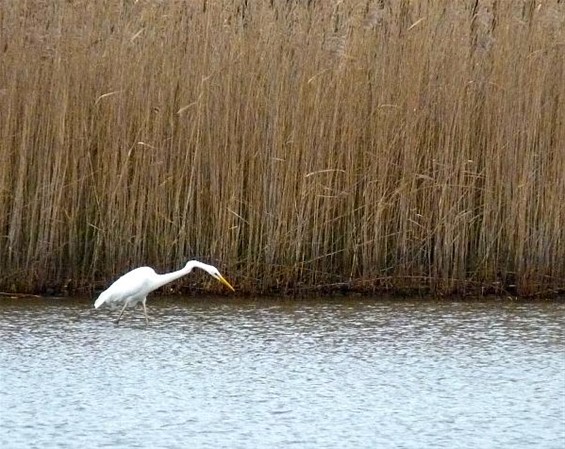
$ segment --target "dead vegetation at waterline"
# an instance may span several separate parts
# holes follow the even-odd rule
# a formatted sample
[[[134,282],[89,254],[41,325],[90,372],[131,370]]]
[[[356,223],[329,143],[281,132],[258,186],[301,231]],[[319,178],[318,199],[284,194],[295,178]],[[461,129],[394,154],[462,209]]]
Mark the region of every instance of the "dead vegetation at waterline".
[[[514,291],[523,295],[563,291],[565,284],[565,3],[557,1],[437,0],[291,1],[38,1],[0,3],[0,290],[21,291],[70,290],[102,285],[135,266],[148,264],[163,272],[180,267],[189,258],[205,259],[220,266],[240,292],[315,290],[418,290],[441,293]],[[187,278],[178,285],[190,287],[195,280]]]

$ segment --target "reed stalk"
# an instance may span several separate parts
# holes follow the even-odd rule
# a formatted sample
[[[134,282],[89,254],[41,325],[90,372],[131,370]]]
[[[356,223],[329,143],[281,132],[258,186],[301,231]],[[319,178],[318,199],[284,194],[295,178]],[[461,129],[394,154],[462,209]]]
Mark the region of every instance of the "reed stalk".
[[[543,295],[565,291],[565,3],[558,1],[435,0],[267,1],[230,0],[138,1],[0,1],[0,291],[89,291],[105,286],[119,274],[141,264],[168,272],[194,257],[217,265],[242,293],[418,291],[435,294],[494,294]],[[174,285],[186,291],[216,287],[199,277],[187,277]]]

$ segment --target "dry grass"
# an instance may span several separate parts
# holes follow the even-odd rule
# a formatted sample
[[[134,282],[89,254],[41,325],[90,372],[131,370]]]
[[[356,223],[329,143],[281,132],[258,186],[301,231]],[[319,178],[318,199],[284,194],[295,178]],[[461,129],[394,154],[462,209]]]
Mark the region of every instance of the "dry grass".
[[[472,292],[542,294],[565,288],[565,3],[557,1],[438,0],[264,1],[237,0],[157,1],[0,1],[0,289],[18,291],[62,290],[104,285],[117,274],[143,263],[167,271],[181,266],[188,257],[216,263],[241,292],[356,289],[362,291],[418,289],[439,294]],[[201,278],[187,278],[180,285],[188,286]]]

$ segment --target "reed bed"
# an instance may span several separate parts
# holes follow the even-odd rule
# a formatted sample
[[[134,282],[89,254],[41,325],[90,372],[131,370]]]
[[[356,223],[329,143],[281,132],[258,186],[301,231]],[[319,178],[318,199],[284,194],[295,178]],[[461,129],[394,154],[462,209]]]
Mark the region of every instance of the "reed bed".
[[[156,1],[0,0],[0,290],[13,292],[88,291],[105,286],[120,273],[145,263],[163,272],[179,268],[190,257],[216,264],[241,293],[419,292],[433,294],[487,294],[544,295],[565,291],[565,4],[559,1],[435,0],[262,1],[242,0]],[[185,291],[219,288],[202,277],[189,276],[170,287]]]

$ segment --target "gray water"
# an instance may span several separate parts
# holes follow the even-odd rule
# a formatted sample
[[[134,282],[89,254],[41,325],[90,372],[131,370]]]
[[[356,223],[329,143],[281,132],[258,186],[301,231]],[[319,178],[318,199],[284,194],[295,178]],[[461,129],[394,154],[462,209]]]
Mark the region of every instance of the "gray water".
[[[565,448],[565,366],[564,303],[384,301],[376,300],[238,300],[228,299],[154,298],[147,303],[151,324],[146,328],[141,308],[127,314],[120,325],[113,324],[117,311],[93,310],[91,301],[64,299],[0,299],[0,448],[19,448],[329,448]]]

